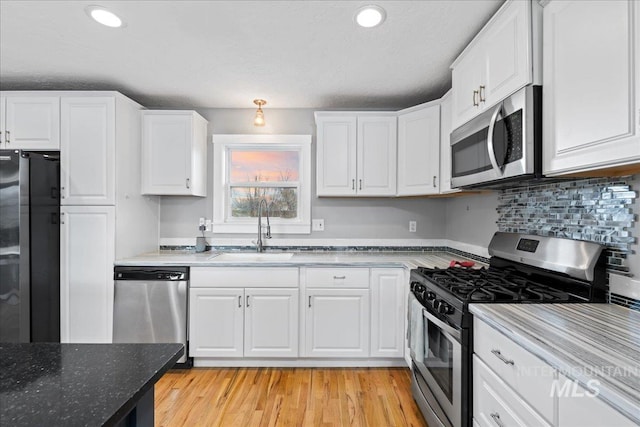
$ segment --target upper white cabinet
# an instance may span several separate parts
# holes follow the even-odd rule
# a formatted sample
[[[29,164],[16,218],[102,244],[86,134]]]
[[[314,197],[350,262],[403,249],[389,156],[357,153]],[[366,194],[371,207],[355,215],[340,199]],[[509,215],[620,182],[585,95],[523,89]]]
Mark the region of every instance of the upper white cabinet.
[[[552,1],[544,7],[543,52],[543,102],[544,128],[543,133],[544,173],[550,176],[620,166],[640,162],[640,4],[636,1],[594,1]]]
[[[0,95],[0,149],[60,150],[60,96],[45,96],[41,93],[26,93],[19,95],[13,92]]]
[[[203,117],[193,111],[163,110],[157,111],[147,110],[142,112],[143,117],[142,170],[142,194],[206,196],[206,148],[207,122]]]
[[[316,112],[317,138],[317,196],[392,196],[396,194],[396,181],[397,129],[395,113],[370,113]]]
[[[436,101],[398,112],[398,143],[397,196],[404,196],[438,194],[440,190],[440,102]]]
[[[115,97],[84,97],[61,97],[61,205],[114,205],[115,198]]]
[[[540,42],[539,33],[541,9],[537,1],[510,0],[505,3],[451,66],[453,91],[452,108],[452,125],[454,129],[458,127],[512,93],[530,83],[538,83],[539,76],[536,68]]]
[[[443,194],[458,192],[461,190],[457,189],[452,189],[451,180],[452,165],[451,154],[450,135],[452,130],[451,123],[451,107],[452,101],[451,90],[441,98],[440,107],[440,193]]]

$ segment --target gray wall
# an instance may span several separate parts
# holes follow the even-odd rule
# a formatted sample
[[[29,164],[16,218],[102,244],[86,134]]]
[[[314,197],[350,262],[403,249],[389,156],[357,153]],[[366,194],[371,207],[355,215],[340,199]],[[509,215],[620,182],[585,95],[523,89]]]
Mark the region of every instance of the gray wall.
[[[208,154],[208,194],[206,198],[183,197],[162,197],[160,219],[160,238],[195,238],[198,233],[198,221],[200,217],[212,218],[214,200],[212,193],[212,153],[211,134],[309,134],[313,136],[312,153],[312,218],[321,218],[325,220],[325,231],[302,235],[285,235],[280,237],[293,238],[330,239],[341,238],[368,239],[430,239],[445,238],[445,199],[411,198],[316,198],[315,193],[315,123],[312,109],[275,109],[265,108],[266,127],[260,128],[252,125],[255,109],[201,109],[197,111],[209,121],[207,144]],[[215,245],[215,238],[225,238],[232,237],[247,238],[251,235],[226,235],[205,233],[210,244]],[[411,234],[408,230],[408,220],[417,220],[417,232]]]
[[[478,194],[465,196],[460,196],[447,199],[445,210],[446,214],[446,238],[451,240],[483,247],[487,249],[490,239],[497,230],[496,220],[499,218],[496,210],[497,204],[497,193],[492,192]]]

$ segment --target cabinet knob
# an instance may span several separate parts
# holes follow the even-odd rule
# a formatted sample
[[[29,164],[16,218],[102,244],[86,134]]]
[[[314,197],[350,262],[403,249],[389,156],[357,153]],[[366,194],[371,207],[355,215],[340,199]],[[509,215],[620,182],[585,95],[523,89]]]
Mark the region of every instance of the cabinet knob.
[[[474,90],[473,93],[473,106],[479,106],[479,104],[477,100],[478,94],[479,94],[478,90]]]
[[[479,88],[479,101],[481,102],[485,102],[486,100],[484,96],[485,88],[485,86],[484,85],[480,85]]]

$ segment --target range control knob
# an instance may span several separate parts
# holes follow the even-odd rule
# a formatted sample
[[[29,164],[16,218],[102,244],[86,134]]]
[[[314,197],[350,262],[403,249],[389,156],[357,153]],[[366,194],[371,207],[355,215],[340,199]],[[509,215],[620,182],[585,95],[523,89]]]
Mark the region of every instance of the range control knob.
[[[450,305],[445,302],[441,302],[438,307],[437,309],[440,314],[449,314],[453,313],[454,309]]]
[[[431,302],[432,306],[435,310],[438,310],[441,303],[441,301],[434,298]]]
[[[436,296],[437,295],[433,292],[427,292],[426,297],[426,298],[428,301],[435,300]]]

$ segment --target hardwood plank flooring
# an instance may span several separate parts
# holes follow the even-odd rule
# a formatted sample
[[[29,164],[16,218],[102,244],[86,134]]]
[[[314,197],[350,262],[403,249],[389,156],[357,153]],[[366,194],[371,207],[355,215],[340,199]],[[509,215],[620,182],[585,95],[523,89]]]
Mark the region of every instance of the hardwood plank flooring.
[[[165,374],[155,386],[155,426],[268,426],[310,426],[314,427],[359,426],[383,427],[400,426],[428,427],[411,395],[409,369],[405,368],[194,368],[186,371],[172,370]]]

